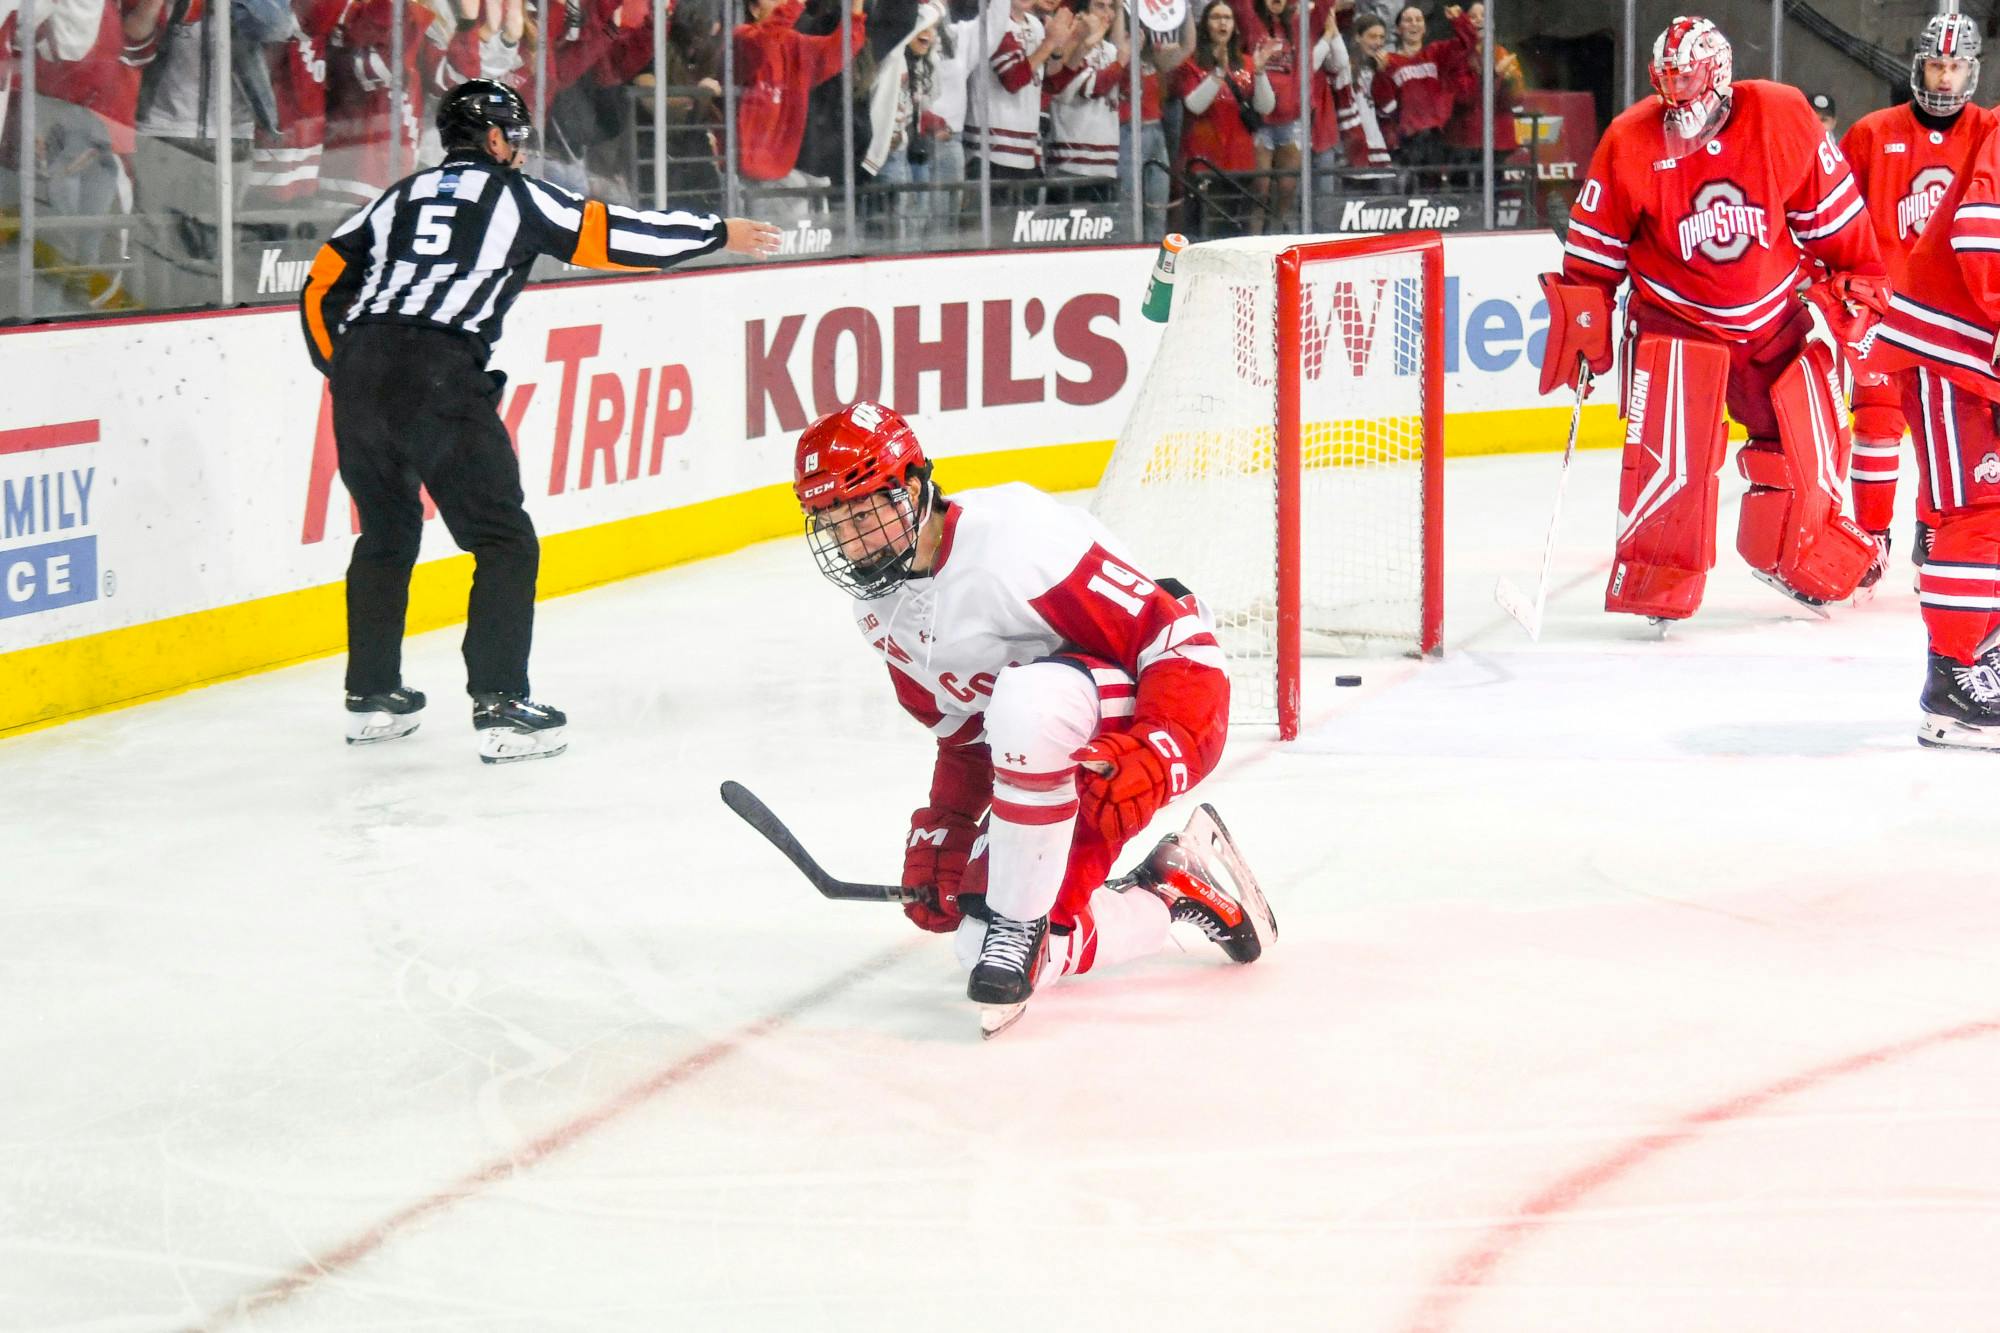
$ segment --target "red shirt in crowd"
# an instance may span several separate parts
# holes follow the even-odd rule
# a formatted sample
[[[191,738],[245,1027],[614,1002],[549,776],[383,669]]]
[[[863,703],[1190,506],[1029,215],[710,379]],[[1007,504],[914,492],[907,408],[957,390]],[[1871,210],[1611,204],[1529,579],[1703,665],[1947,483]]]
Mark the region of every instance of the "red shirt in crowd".
[[[1183,167],[1200,158],[1219,170],[1235,172],[1255,170],[1255,145],[1241,115],[1240,104],[1249,104],[1254,94],[1255,66],[1246,58],[1242,66],[1227,75],[1237,94],[1221,88],[1206,111],[1188,116],[1184,121],[1179,150]],[[1171,92],[1183,100],[1211,75],[1190,57],[1173,71]]]
[[[787,0],[756,23],[736,26],[734,33],[737,79],[744,90],[738,109],[738,136],[740,171],[749,179],[767,181],[782,179],[796,167],[806,125],[810,89],[839,73],[843,60],[839,31],[814,37],[798,33],[794,26],[805,9],[800,0]],[[851,28],[853,50],[859,52],[866,39],[865,17],[854,15]]]
[[[1389,53],[1374,78],[1373,95],[1378,114],[1393,123],[1400,139],[1442,128],[1449,122],[1460,97],[1466,92],[1468,72],[1461,43],[1455,38],[1429,43],[1414,54]]]

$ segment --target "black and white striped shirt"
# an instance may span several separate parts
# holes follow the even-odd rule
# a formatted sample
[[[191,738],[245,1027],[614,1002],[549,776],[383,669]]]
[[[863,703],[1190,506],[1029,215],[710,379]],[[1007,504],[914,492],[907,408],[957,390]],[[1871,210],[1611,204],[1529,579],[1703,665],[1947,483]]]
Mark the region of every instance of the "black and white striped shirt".
[[[478,340],[482,360],[498,340],[505,314],[526,283],[534,258],[544,254],[584,267],[615,270],[660,270],[720,248],[726,240],[725,221],[715,214],[642,211],[596,201],[494,162],[477,152],[457,151],[441,164],[400,181],[338,227],[317,255],[302,298],[302,317],[313,362],[326,374],[339,338],[356,325],[374,322],[450,329]]]

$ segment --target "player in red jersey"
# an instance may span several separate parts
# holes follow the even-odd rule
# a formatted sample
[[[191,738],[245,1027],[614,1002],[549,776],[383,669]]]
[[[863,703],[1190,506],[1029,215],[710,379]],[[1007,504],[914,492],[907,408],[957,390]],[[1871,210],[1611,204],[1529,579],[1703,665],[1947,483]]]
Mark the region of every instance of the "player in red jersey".
[[[2000,408],[2000,146],[2000,120],[1988,117],[1958,177],[1947,190],[1905,262],[1909,288],[1893,295],[1867,368],[1904,371],[1902,407],[1917,446],[1923,502],[1937,519],[1930,548],[1919,574],[1920,603],[1930,647],[1919,740],[1928,745],[2000,750],[2000,428],[1995,427]],[[1949,13],[1932,24],[1966,22]],[[1936,47],[1928,28],[1924,44]]]
[[[1650,71],[1658,97],[1623,111],[1601,139],[1572,213],[1562,273],[1542,277],[1551,312],[1541,389],[1577,384],[1580,357],[1600,374],[1611,366],[1609,297],[1628,279],[1622,408],[1627,424],[1617,549],[1606,597],[1607,610],[1680,620],[1697,610],[1714,554],[1718,472],[1725,456],[1723,404],[1750,435],[1737,460],[1750,485],[1740,511],[1737,547],[1758,577],[1809,607],[1848,597],[1874,557],[1874,542],[1843,511],[1848,430],[1837,365],[1885,303],[1884,265],[1849,168],[1797,89],[1765,81],[1733,82],[1729,42],[1708,19],[1676,18],[1656,41]],[[1795,291],[1817,262],[1829,271],[1802,303]]]
[[[954,931],[971,998],[985,1006],[989,1032],[1018,1014],[1042,972],[1077,973],[1156,952],[1174,920],[1196,925],[1238,962],[1252,962],[1275,932],[1262,898],[1206,807],[1201,814],[1221,836],[1164,841],[1132,877],[1105,884],[1114,857],[1165,805],[1214,770],[1226,740],[1229,689],[1222,652],[1195,598],[1143,575],[1115,537],[1088,513],[1019,483],[943,497],[908,422],[888,407],[864,400],[814,421],[797,442],[794,483],[815,557],[825,575],[850,595],[861,636],[884,661],[901,706],[938,739],[929,802],[911,817],[902,883],[935,891],[905,910],[926,931]]]
[[[1935,16],[1925,27],[1911,63],[1912,102],[1876,111],[1854,123],[1840,144],[1864,198],[1895,290],[1908,290],[1908,257],[1930,216],[1996,118],[1993,110],[1970,104],[1977,80],[1980,35],[1971,19],[1952,14]],[[1857,377],[1854,399],[1852,485],[1856,521],[1875,538],[1881,556],[1861,581],[1861,587],[1874,586],[1886,561],[1905,422],[1902,410],[1902,376],[1866,371]],[[1921,487],[1918,498],[1919,534],[1913,554],[1919,564],[1935,516]]]

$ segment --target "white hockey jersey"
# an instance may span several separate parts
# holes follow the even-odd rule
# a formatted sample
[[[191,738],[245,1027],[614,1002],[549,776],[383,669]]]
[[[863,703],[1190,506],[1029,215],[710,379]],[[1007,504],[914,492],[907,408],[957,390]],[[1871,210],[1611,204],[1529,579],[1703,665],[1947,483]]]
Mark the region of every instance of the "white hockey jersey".
[[[885,597],[854,602],[854,615],[863,637],[887,664],[902,706],[948,747],[976,745],[983,739],[983,715],[999,671],[1065,650],[1094,658],[1131,678],[1136,717],[1179,724],[1193,737],[1214,736],[1213,753],[1201,758],[1197,780],[1219,757],[1227,710],[1228,687],[1223,654],[1193,598],[1179,599],[1137,568],[1126,547],[1094,515],[1017,482],[950,497],[940,551],[931,575],[909,579]],[[1121,692],[1100,674],[1100,686],[1112,700]]]

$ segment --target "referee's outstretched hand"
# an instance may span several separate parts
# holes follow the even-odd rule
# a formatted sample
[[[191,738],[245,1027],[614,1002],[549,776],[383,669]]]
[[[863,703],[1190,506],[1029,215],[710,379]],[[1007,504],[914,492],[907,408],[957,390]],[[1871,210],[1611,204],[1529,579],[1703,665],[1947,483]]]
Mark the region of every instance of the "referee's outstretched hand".
[[[723,248],[727,251],[763,258],[778,253],[781,231],[777,226],[758,220],[734,217],[725,219],[727,238]]]

